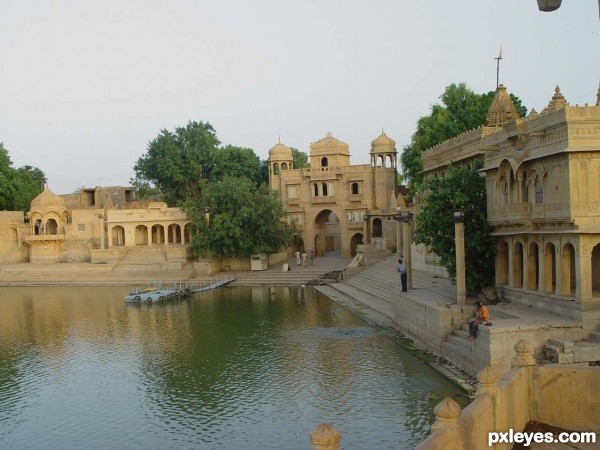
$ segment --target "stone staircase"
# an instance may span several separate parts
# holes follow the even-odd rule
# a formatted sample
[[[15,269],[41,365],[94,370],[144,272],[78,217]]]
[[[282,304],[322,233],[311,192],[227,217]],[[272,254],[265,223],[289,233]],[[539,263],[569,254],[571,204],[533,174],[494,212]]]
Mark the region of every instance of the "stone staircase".
[[[114,270],[139,270],[143,268],[150,269],[161,269],[167,267],[167,260],[166,251],[158,246],[140,246],[127,248],[125,253],[114,266]]]
[[[326,270],[318,270],[294,266],[291,271],[285,272],[281,271],[279,272],[273,270],[265,271],[251,271],[229,272],[235,278],[234,282],[230,283],[230,286],[294,286],[323,284],[331,281],[326,278],[330,272]]]

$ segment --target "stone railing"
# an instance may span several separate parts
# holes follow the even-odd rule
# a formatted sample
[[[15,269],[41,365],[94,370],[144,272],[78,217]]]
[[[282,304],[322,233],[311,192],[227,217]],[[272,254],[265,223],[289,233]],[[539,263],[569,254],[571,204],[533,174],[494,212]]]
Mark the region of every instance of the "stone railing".
[[[597,420],[597,413],[600,403],[597,395],[591,395],[600,391],[600,367],[568,366],[535,366],[532,343],[521,339],[514,347],[516,354],[512,361],[513,368],[498,381],[490,367],[481,370],[478,375],[479,386],[474,401],[463,410],[452,398],[447,398],[438,404],[434,410],[436,421],[431,427],[431,434],[427,439],[417,446],[415,450],[452,450],[488,448],[489,433],[522,432],[529,421],[535,421],[572,431],[600,432],[600,424]],[[514,443],[500,442],[493,445],[494,449],[510,449]]]

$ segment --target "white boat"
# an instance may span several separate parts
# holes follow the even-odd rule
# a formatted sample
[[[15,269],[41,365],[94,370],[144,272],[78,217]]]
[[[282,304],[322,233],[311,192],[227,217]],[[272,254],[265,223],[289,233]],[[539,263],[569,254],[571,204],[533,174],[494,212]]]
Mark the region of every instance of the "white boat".
[[[153,287],[142,288],[138,287],[133,288],[131,293],[125,296],[125,303],[143,303],[162,302],[189,297],[195,293],[217,288],[225,285],[235,280],[234,276],[215,280],[211,283],[202,285],[198,283],[188,282],[175,283],[173,286],[166,288],[161,287],[159,283]]]

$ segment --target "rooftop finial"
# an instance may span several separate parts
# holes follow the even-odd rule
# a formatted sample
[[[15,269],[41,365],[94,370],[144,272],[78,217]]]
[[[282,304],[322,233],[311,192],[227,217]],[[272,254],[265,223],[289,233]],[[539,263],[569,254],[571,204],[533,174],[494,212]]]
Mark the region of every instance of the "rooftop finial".
[[[497,62],[497,90],[499,86],[499,67],[500,61],[502,58],[502,44],[501,44],[498,57],[494,58]]]

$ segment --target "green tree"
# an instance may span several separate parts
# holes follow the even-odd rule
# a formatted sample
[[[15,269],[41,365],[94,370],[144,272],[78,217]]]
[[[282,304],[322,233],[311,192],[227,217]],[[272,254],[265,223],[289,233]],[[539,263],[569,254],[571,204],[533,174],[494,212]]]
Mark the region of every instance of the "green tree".
[[[212,181],[217,181],[227,176],[234,177],[244,177],[254,182],[257,186],[268,181],[264,176],[262,169],[262,164],[260,158],[256,155],[252,149],[237,147],[229,145],[220,148],[214,149],[211,156],[212,166],[208,179]]]
[[[286,214],[280,199],[276,193],[269,192],[268,187],[264,184],[257,187],[252,181],[246,178],[237,178],[226,176],[220,181],[203,183],[203,194],[201,199],[188,199],[183,207],[193,224],[192,247],[195,253],[202,256],[225,257],[246,256],[259,253],[269,253],[277,251],[283,246],[289,244],[294,227],[289,225],[285,219]]]
[[[132,184],[141,189],[148,189],[152,186],[157,187],[163,195],[166,202],[170,205],[175,205],[178,201],[188,198],[201,197],[199,180],[208,178],[213,168],[212,154],[220,144],[213,127],[208,123],[190,121],[185,127],[177,127],[174,133],[163,129],[158,136],[148,144],[147,153],[138,159],[134,167],[135,177]]]
[[[13,200],[13,209],[20,211],[28,211],[32,200],[43,190],[46,179],[45,174],[38,168],[27,165],[15,170],[14,185],[16,187]]]
[[[310,166],[308,154],[293,147],[291,147],[292,152],[293,164],[294,169],[309,168]]]
[[[0,143],[0,210],[25,211],[29,209],[31,201],[43,190],[45,179],[45,175],[40,169],[30,166],[26,166],[18,168],[14,168],[8,152],[4,147],[3,143]]]
[[[485,179],[476,171],[482,167],[481,161],[477,161],[472,169],[449,167],[445,176],[427,178],[419,187],[418,192],[425,198],[424,207],[418,216],[416,229],[413,236],[414,242],[426,245],[441,258],[441,262],[447,269],[452,282],[456,282],[456,261],[454,224],[452,210],[463,209],[465,218],[465,257],[467,289],[472,293],[494,284],[494,264],[495,246],[486,217],[487,206],[486,202]]]
[[[432,105],[430,115],[421,117],[417,123],[417,128],[411,139],[411,143],[403,148],[401,158],[404,180],[416,187],[422,180],[421,173],[423,169],[421,157],[422,152],[462,133],[476,128],[486,123],[487,113],[495,95],[495,90],[484,94],[478,94],[468,88],[465,83],[450,84],[440,97],[442,104]],[[520,99],[511,94],[511,98],[521,117],[526,116],[527,110],[521,103]]]

